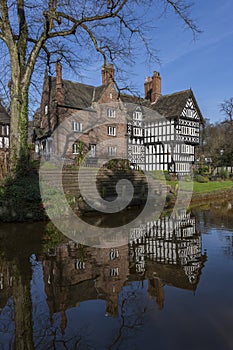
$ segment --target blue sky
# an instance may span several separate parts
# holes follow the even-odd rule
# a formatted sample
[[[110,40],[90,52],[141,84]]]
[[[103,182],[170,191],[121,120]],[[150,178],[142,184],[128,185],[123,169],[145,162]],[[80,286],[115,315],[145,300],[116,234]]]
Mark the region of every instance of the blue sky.
[[[136,63],[130,70],[129,79],[140,93],[143,97],[143,85],[146,76],[153,74],[153,70],[159,71],[162,77],[162,94],[166,94],[190,88],[192,88],[204,117],[210,119],[211,122],[217,122],[223,120],[224,116],[219,112],[219,105],[223,100],[233,96],[233,62],[233,0],[193,0],[192,16],[196,21],[202,32],[194,39],[191,31],[186,28],[180,18],[170,9],[165,16],[161,17],[155,4],[151,11],[149,17],[153,18],[155,29],[151,34],[152,39],[151,44],[151,48],[157,50],[157,54],[160,60],[160,64],[156,63],[152,66],[145,65],[143,54],[139,56]],[[97,85],[101,84],[100,75],[101,64],[93,64],[93,65],[83,82],[90,84]]]
[[[194,4],[192,16],[197,20],[199,26],[203,32],[197,36],[195,41],[192,40],[192,35],[188,30],[183,30],[181,22],[172,15],[164,19],[158,29],[159,41],[158,40],[159,55],[161,62],[160,70],[162,78],[162,90],[164,94],[185,89],[191,87],[194,92],[201,110],[205,118],[209,118],[213,123],[223,119],[223,115],[219,111],[219,105],[223,100],[233,96],[232,81],[233,83],[233,66],[232,62],[233,54],[233,21],[232,17],[233,9],[233,0],[227,0],[222,1],[216,0],[196,0]]]

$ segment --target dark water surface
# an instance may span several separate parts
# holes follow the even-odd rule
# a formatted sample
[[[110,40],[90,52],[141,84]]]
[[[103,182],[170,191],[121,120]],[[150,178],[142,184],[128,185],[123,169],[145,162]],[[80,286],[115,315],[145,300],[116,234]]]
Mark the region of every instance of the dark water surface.
[[[182,209],[173,217],[166,217],[131,228],[129,235],[129,244],[115,248],[97,248],[84,246],[65,237],[50,223],[16,224],[1,224],[0,229],[0,349],[42,349],[138,349],[221,350],[233,349],[233,201],[196,209],[188,213]]]

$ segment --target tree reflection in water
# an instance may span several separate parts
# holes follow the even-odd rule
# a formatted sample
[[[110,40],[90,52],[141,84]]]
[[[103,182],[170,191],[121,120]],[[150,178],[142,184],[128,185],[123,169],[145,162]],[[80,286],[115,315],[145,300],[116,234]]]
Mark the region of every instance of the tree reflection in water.
[[[202,269],[206,260],[206,255],[202,253],[201,233],[197,231],[195,216],[182,210],[173,218],[164,217],[152,222],[148,222],[130,230],[129,235],[129,244],[115,248],[98,248],[88,247],[64,238],[51,224],[3,225],[0,230],[1,240],[0,246],[1,258],[0,276],[1,328],[1,345],[10,348],[21,349],[79,349],[98,348],[93,342],[93,336],[97,335],[97,329],[93,331],[92,320],[78,318],[77,309],[81,315],[85,307],[89,312],[92,304],[95,299],[96,303],[92,310],[102,310],[103,300],[105,304],[105,316],[111,318],[113,323],[108,323],[109,331],[105,339],[97,339],[108,344],[107,348],[116,349],[126,343],[144,323],[146,317],[154,308],[154,301],[156,301],[159,309],[163,309],[165,298],[164,285],[170,285],[187,290],[195,290],[199,281]]]

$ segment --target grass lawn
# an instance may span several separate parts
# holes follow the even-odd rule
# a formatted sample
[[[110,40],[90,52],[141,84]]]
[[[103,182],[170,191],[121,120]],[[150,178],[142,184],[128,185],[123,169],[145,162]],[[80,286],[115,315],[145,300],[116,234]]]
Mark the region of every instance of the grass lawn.
[[[176,181],[166,181],[167,185],[171,185],[174,188],[178,185],[180,189],[193,191],[195,193],[207,193],[219,190],[233,188],[233,181],[227,180],[225,181],[215,181],[204,183],[200,183],[195,181],[193,182],[193,186],[192,188],[192,183],[183,181],[178,182]]]
[[[233,181],[227,180],[225,181],[215,181],[211,182],[203,183],[194,182],[194,186],[193,191],[195,193],[202,193],[210,192],[223,189],[233,188]]]

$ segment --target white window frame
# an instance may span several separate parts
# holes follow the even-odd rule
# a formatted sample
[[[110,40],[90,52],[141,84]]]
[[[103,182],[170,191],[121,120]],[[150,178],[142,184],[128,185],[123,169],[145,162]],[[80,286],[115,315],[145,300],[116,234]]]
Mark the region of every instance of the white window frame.
[[[96,144],[90,144],[89,147],[90,148],[89,151],[89,157],[92,158],[96,157]]]
[[[133,115],[133,119],[136,120],[137,120],[141,121],[142,119],[142,112],[140,111],[135,111]]]
[[[189,108],[187,111],[187,117],[191,118],[195,117],[193,116],[194,112],[193,110]]]
[[[116,118],[116,112],[114,108],[109,108],[111,107],[107,108],[107,117],[110,118]]]
[[[79,154],[79,150],[78,143],[74,143],[72,146],[72,153],[75,154]]]
[[[115,146],[108,146],[108,155],[111,156],[116,156],[117,154],[117,147]]]
[[[108,126],[108,135],[111,136],[116,136],[116,127],[114,126]]]
[[[10,138],[6,137],[4,139],[4,147],[9,148],[9,139]]]
[[[110,275],[111,277],[115,277],[119,276],[119,267],[112,267],[114,268],[110,268]]]
[[[83,126],[81,122],[73,121],[72,124],[72,130],[75,132],[82,132],[83,130]]]
[[[133,154],[141,154],[141,146],[139,145],[133,145]]]
[[[140,128],[134,127],[133,130],[133,136],[138,136],[142,137],[142,128]]]

